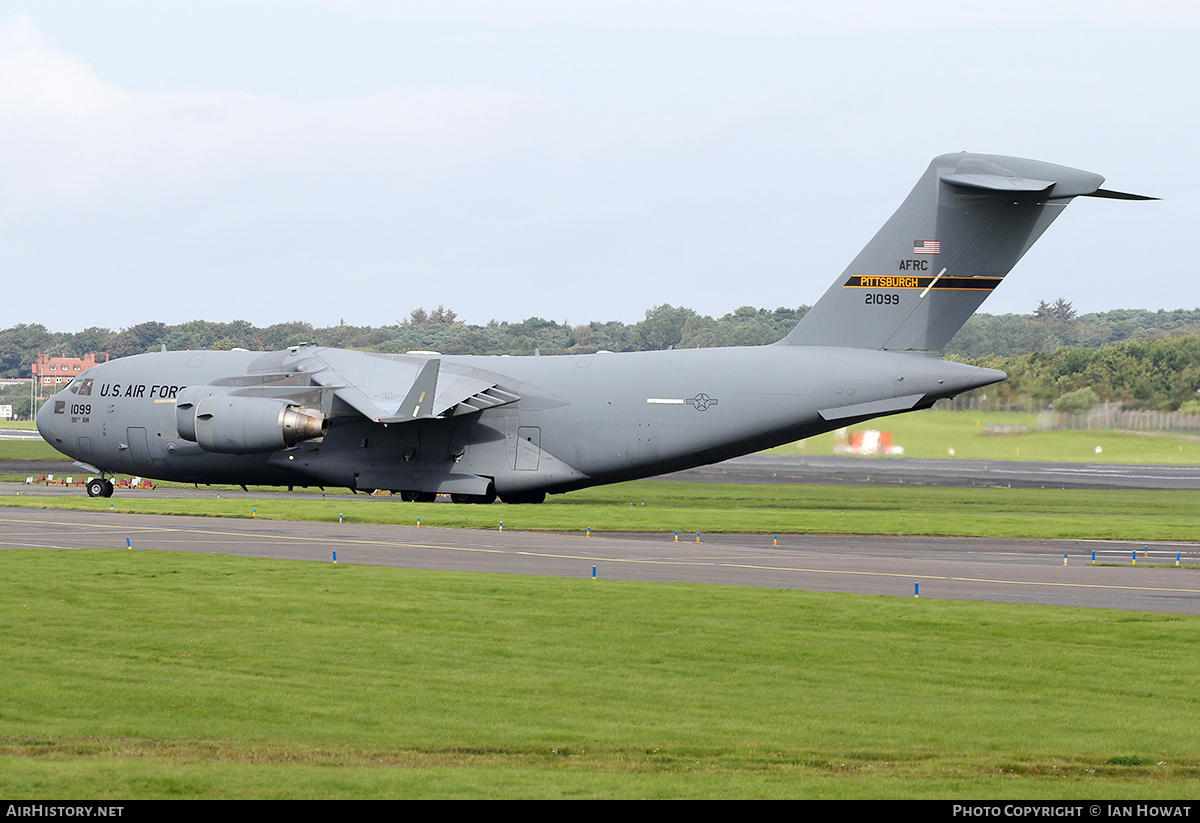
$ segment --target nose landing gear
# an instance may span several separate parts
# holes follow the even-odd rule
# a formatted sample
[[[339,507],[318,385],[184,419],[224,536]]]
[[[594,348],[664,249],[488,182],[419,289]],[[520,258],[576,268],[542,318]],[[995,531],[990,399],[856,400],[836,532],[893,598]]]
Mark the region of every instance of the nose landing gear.
[[[114,489],[112,482],[105,478],[91,478],[86,485],[86,490],[89,497],[112,497]]]

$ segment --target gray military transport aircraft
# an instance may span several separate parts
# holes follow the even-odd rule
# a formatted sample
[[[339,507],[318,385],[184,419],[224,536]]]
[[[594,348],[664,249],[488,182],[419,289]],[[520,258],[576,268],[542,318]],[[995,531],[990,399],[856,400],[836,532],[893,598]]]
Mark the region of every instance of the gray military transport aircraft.
[[[398,492],[405,501],[429,501],[446,492],[458,503],[539,503],[549,494],[677,471],[761,450],[883,415],[928,408],[937,400],[1006,379],[1004,372],[945,361],[938,353],[1069,202],[1076,196],[1155,199],[1100,189],[1101,175],[1027,159],[964,153],[936,157],[903,204],[791,332],[770,346],[539,357],[445,356],[436,353],[380,354],[303,345],[276,352],[224,351],[158,352],[122,358],[90,368],[47,402],[36,417],[40,435],[96,477],[86,485],[90,496],[111,496],[113,472],[194,483],[329,486]]]

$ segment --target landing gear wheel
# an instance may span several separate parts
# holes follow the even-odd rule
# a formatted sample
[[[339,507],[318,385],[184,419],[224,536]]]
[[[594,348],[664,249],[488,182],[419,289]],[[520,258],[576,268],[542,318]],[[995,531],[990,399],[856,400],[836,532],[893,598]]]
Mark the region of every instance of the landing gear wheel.
[[[503,503],[510,504],[539,504],[544,502],[547,494],[543,491],[537,491],[535,492],[524,492],[502,495],[500,499]]]
[[[457,493],[451,493],[451,500],[455,503],[484,504],[490,504],[495,502],[497,496],[494,487],[490,483],[486,493],[482,495],[476,495]]]
[[[103,497],[112,495],[111,484],[108,484],[106,495],[106,481],[100,478],[92,478],[87,483],[86,490],[89,497]]]
[[[436,492],[426,492],[411,490],[401,490],[399,493],[403,501],[408,502],[422,502],[427,503],[436,501]]]
[[[114,490],[114,486],[111,480],[107,479],[103,479],[104,489],[101,496],[108,498],[113,496]]]

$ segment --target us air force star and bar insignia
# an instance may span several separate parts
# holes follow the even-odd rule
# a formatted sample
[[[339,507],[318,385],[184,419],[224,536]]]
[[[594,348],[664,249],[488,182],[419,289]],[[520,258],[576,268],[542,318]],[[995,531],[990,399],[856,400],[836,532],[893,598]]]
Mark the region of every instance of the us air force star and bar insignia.
[[[701,412],[705,411],[711,406],[718,405],[718,400],[704,393],[699,393],[694,397],[685,399],[679,398],[647,398],[647,404],[666,405],[688,405]]]

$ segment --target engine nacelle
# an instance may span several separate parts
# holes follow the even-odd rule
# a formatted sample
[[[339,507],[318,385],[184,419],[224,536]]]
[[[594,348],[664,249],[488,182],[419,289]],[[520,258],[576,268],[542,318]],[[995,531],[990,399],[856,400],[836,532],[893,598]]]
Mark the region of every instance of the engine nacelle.
[[[196,425],[196,406],[203,398],[227,393],[230,388],[208,385],[188,386],[179,391],[176,397],[176,430],[181,438],[193,442],[197,442]]]
[[[192,428],[193,438],[188,438],[183,425],[177,425],[181,438],[194,439],[205,451],[234,454],[257,453],[278,451],[303,441],[321,437],[325,431],[325,419],[319,412],[311,413],[280,399],[224,395],[198,397],[194,402]],[[182,406],[177,406],[177,424],[189,415]]]

